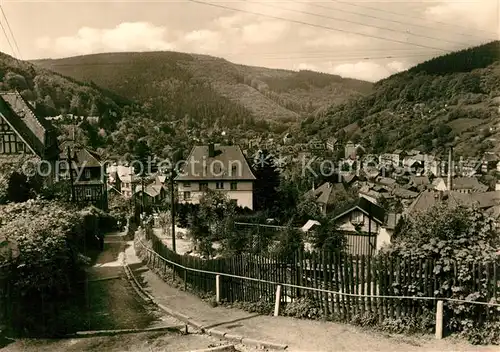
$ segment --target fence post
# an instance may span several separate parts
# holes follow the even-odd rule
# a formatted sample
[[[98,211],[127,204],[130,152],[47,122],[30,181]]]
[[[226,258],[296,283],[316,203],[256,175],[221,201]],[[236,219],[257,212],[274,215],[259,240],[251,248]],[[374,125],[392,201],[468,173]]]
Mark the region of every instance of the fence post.
[[[184,269],[184,288],[186,292],[187,290],[187,269]]]
[[[275,306],[274,312],[274,316],[278,316],[279,314],[280,305],[281,295],[281,285],[277,285],[276,291]]]
[[[442,339],[443,335],[443,301],[438,299],[437,304],[436,312],[435,333],[435,338],[438,339]]]
[[[220,303],[220,275],[216,275],[216,302],[219,303]]]

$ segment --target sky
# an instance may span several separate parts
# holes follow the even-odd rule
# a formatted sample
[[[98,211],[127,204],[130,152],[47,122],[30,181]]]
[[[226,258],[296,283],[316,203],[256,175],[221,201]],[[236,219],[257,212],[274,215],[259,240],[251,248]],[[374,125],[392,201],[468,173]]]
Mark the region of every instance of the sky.
[[[22,59],[56,58],[105,52],[142,51],[160,51],[164,50],[206,54],[224,58],[233,62],[249,65],[298,70],[307,69],[371,81],[377,81],[435,56],[499,39],[500,27],[500,0],[450,1],[428,1],[422,0],[392,1],[274,0],[219,0],[93,1],[71,1],[67,0],[47,1],[0,0],[1,7],[0,20],[0,51]]]

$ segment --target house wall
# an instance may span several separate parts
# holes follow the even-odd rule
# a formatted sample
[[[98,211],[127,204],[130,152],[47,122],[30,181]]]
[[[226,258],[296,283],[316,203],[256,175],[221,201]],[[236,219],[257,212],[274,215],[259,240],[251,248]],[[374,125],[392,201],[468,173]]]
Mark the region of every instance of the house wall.
[[[237,181],[237,190],[231,190],[231,181],[220,181],[224,184],[222,189],[217,189],[217,181],[210,181],[205,183],[208,183],[208,189],[225,193],[230,198],[228,199],[236,200],[238,206],[253,209],[253,182],[249,181]],[[200,181],[195,181],[192,182],[178,181],[179,203],[185,203],[198,204],[200,199],[203,195],[204,191],[200,189]],[[189,192],[190,197],[189,199],[185,199],[185,192]]]
[[[380,227],[380,231],[378,232],[376,244],[376,250],[378,251],[383,247],[391,243],[391,239],[393,232],[392,230],[387,229],[383,227]]]
[[[346,232],[348,252],[353,255],[372,255],[381,249],[383,245],[389,244],[392,234],[392,230],[388,230],[372,219],[371,224],[371,231],[369,232],[370,228],[369,217],[363,214],[363,220],[360,229],[362,233],[357,232],[355,226],[351,220],[352,213],[338,220],[340,229]]]
[[[361,213],[363,217],[363,219],[360,225],[360,231],[366,232],[377,233],[379,230],[380,225],[376,221],[372,219],[370,225],[370,219],[365,214]],[[352,232],[356,232],[355,224],[351,220],[351,215],[355,212],[351,212],[353,213],[348,214],[340,219],[338,219],[339,223],[339,228],[344,231]]]
[[[438,181],[435,186],[434,189],[438,191],[445,191],[447,190],[447,186],[443,179],[442,179]]]
[[[31,149],[21,138],[16,131],[13,130],[4,118],[0,114],[0,154],[18,154],[31,153]]]

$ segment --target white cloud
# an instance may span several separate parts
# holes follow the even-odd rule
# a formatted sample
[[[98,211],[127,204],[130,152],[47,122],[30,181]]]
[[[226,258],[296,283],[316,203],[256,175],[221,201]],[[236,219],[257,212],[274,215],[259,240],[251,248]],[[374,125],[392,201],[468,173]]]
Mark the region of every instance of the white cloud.
[[[374,82],[396,73],[400,72],[408,68],[404,63],[396,61],[391,62],[387,64],[382,64],[366,61],[361,61],[356,63],[342,64],[333,66],[329,71],[330,73],[337,74],[343,77],[349,77]]]
[[[220,33],[210,30],[204,29],[202,30],[198,30],[192,31],[186,34],[178,41],[176,46],[198,48],[198,50],[207,51],[215,51],[224,46],[225,39],[221,35]]]
[[[82,27],[75,35],[59,37],[54,39],[44,37],[36,39],[36,44],[40,49],[47,50],[51,50],[53,54],[65,56],[103,52],[138,51],[173,50],[173,45],[166,40],[166,35],[167,31],[165,27],[158,27],[146,22],[124,22],[111,29],[98,29],[86,27]]]
[[[445,22],[458,25],[464,30],[457,29],[456,32],[470,32],[470,25],[474,28],[491,32],[497,32],[497,38],[500,24],[498,18],[498,8],[497,0],[486,0],[467,2],[459,2],[448,0],[426,8],[425,15],[429,20],[436,21]]]
[[[287,23],[280,21],[263,21],[263,22],[252,24],[247,25],[242,28],[242,40],[246,43],[251,44],[255,44],[272,43],[278,41],[287,31],[289,27]]]

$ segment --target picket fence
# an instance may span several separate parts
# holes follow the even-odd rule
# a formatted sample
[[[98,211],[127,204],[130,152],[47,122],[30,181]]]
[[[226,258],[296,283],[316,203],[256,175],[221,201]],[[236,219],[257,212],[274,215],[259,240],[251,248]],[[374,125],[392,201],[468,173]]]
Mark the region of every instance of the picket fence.
[[[191,256],[179,255],[171,250],[150,230],[146,229],[145,240],[151,241],[152,245],[148,260],[159,271],[169,268],[180,278],[194,289],[206,293],[216,294],[216,282],[215,277],[219,272],[219,294],[221,300],[229,302],[241,301],[246,302],[274,302],[277,284],[281,286],[280,302],[284,304],[306,297],[316,303],[318,309],[326,316],[331,316],[340,321],[350,321],[356,316],[367,314],[375,316],[381,321],[387,318],[416,317],[430,311],[435,312],[437,299],[450,299],[439,294],[443,282],[434,275],[435,261],[422,259],[414,260],[399,258],[382,258],[366,256],[343,255],[335,252],[305,253],[299,252],[292,257],[264,256],[249,254],[243,254],[231,257],[207,260]],[[487,265],[471,264],[472,289],[483,292],[482,301],[485,316],[490,314],[487,304],[493,298],[498,298],[500,279],[499,263]],[[453,280],[454,285],[460,285],[459,278],[455,273]],[[471,286],[471,280],[466,285]]]

